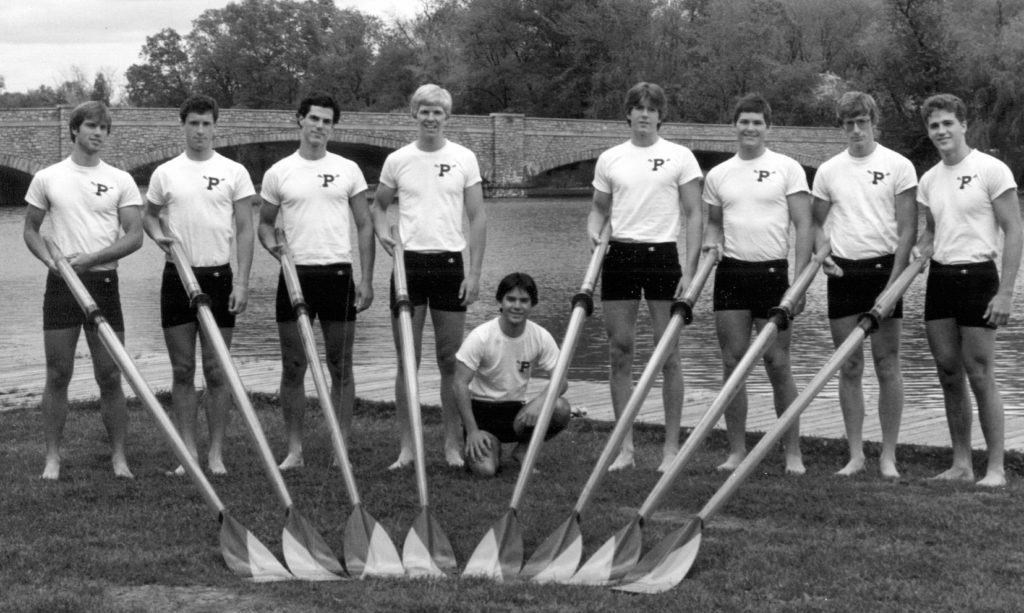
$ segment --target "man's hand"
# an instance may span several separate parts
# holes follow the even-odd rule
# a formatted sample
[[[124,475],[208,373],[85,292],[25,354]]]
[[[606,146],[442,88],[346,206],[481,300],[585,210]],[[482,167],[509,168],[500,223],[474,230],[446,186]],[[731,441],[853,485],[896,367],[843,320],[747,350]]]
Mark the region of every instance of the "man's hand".
[[[465,448],[465,454],[468,459],[473,462],[479,462],[483,460],[491,450],[492,440],[481,430],[478,429],[471,433],[467,433]]]
[[[844,273],[842,269],[835,262],[831,256],[826,256],[822,261],[822,269],[826,275],[834,277],[842,277]]]
[[[228,309],[233,315],[238,315],[244,312],[247,307],[248,297],[248,288],[237,283],[233,285],[232,291],[229,297]]]
[[[1011,309],[1011,300],[1010,296],[997,293],[990,301],[985,311],[984,316],[989,325],[996,326],[1001,326],[1006,324],[1009,320]]]
[[[471,276],[464,279],[460,285],[459,296],[462,306],[468,306],[473,303],[478,299],[479,291],[479,278]]]
[[[357,285],[354,300],[354,305],[357,312],[365,311],[372,303],[374,295],[372,286],[368,280],[364,279]]]

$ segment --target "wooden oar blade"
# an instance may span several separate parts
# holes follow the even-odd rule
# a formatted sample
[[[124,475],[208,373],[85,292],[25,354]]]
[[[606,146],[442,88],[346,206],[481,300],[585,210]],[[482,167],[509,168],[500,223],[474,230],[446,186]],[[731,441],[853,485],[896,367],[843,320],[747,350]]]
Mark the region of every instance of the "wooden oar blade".
[[[516,578],[522,568],[524,555],[523,550],[522,531],[514,511],[510,510],[489,529],[470,557],[462,574],[465,577],[482,577],[502,581]]]
[[[673,588],[683,580],[693,564],[699,549],[702,533],[702,522],[699,517],[693,519],[686,525],[672,533],[641,559],[636,568],[623,577],[622,583],[614,587],[615,590],[637,593],[660,593]]]
[[[607,585],[618,582],[623,577],[634,567],[640,558],[641,542],[641,530],[640,519],[636,516],[627,527],[622,529],[600,547],[571,578],[567,583],[581,585]]]
[[[381,525],[360,506],[356,506],[346,524],[344,544],[345,567],[351,577],[364,578],[368,576],[381,576],[385,577],[404,576],[405,570],[396,547],[390,537]]]
[[[576,571],[582,558],[582,538],[578,513],[574,513],[542,542],[540,546],[529,559],[521,572],[520,577],[542,583],[551,582],[562,583],[569,580]]]
[[[403,547],[402,562],[406,573],[412,577],[443,577],[446,573],[457,569],[454,552],[447,537],[436,520],[424,506],[407,534]]]
[[[268,582],[290,580],[296,579],[259,540],[236,520],[223,511],[220,516],[220,537],[221,553],[227,565],[235,574],[255,582]]]
[[[289,508],[287,521],[283,531],[282,546],[286,563],[293,574],[299,579],[311,581],[326,581],[339,580],[344,571],[340,563],[320,534],[315,529],[312,525],[293,508]]]

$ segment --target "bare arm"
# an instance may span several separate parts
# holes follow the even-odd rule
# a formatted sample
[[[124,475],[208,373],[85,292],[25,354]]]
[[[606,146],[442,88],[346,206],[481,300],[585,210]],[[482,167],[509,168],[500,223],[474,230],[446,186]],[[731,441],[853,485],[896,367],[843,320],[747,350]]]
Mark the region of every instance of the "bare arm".
[[[786,196],[791,220],[794,226],[795,238],[795,275],[799,275],[810,261],[814,244],[814,232],[811,209],[811,195],[805,191]]]
[[[724,252],[723,208],[719,206],[708,206],[708,220],[705,229],[702,250],[708,250],[715,249],[718,255],[716,257],[720,260]]]
[[[69,263],[76,271],[80,273],[107,262],[116,261],[132,253],[141,247],[143,239],[142,217],[139,206],[134,205],[118,208],[118,217],[123,233],[112,244],[95,252],[83,254],[67,254]]]
[[[916,202],[916,188],[912,187],[896,195],[895,201],[898,239],[895,255],[893,268],[888,285],[892,283],[907,266],[911,256],[911,252],[917,239],[918,216]]]
[[[677,299],[682,297],[696,272],[701,250],[704,229],[701,199],[701,179],[697,178],[679,187],[679,199],[680,213],[685,225],[685,251],[682,275],[675,294]]]
[[[395,194],[395,189],[382,184],[378,184],[371,211],[374,232],[388,254],[393,257],[393,252],[394,242],[390,233],[390,226],[388,221],[387,210],[393,201]]]
[[[465,454],[471,461],[480,461],[489,448],[491,442],[478,427],[473,414],[469,385],[475,375],[474,371],[460,360],[456,360],[456,368],[453,380],[453,388],[456,404],[459,410],[466,433]]]
[[[255,197],[247,197],[234,201],[233,206],[233,215],[235,228],[236,256],[238,269],[235,273],[232,290],[229,300],[229,309],[232,313],[237,314],[243,313],[247,306],[249,281],[254,253],[254,234],[252,205]]]
[[[464,206],[469,224],[469,235],[468,239],[470,260],[468,272],[460,290],[460,296],[463,306],[467,306],[477,300],[479,293],[479,283],[481,274],[486,243],[486,209],[483,201],[482,184],[478,183],[465,189],[463,194]]]
[[[272,204],[264,200],[260,209],[260,219],[257,234],[260,242],[266,250],[277,259],[280,260],[281,252],[282,247],[277,242],[275,235],[275,225],[277,217],[279,213],[279,207]]]
[[[356,288],[355,305],[357,311],[362,311],[369,307],[373,300],[373,289],[372,284],[375,259],[374,225],[366,195],[366,190],[350,198],[349,203],[356,226],[360,263],[360,281]]]
[[[989,304],[984,315],[989,323],[1002,326],[1008,322],[1011,309],[1013,289],[1019,269],[1024,239],[1022,235],[1022,224],[1017,193],[1013,188],[994,198],[992,204],[997,223],[1004,234],[1004,241],[1001,265],[1001,273],[998,291]]]
[[[41,261],[51,270],[57,271],[55,263],[51,257],[39,231],[42,223],[45,218],[46,211],[31,205],[26,205],[26,212],[23,233],[23,237],[26,244],[32,254]]]
[[[587,225],[587,232],[590,237],[592,244],[596,245],[599,240],[600,234],[606,220],[610,218],[612,203],[612,195],[595,189],[592,200],[593,206],[588,216]]]
[[[165,207],[158,206],[147,200],[144,207],[142,224],[146,234],[167,254],[173,239],[164,234],[162,222],[162,215]]]
[[[814,229],[814,252],[819,253],[825,248],[830,246],[830,241],[825,231],[824,227],[832,206],[832,202],[814,196],[812,206],[812,221]],[[826,275],[840,277],[843,275],[843,270],[835,263],[831,254],[822,261],[822,267]]]

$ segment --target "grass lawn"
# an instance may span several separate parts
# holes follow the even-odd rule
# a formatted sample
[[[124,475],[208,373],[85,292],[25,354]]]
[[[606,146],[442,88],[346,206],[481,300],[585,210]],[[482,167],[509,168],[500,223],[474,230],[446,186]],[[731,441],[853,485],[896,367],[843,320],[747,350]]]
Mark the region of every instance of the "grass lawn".
[[[57,484],[40,481],[44,449],[38,410],[0,412],[0,611],[438,611],[1024,611],[1023,457],[1008,455],[1009,487],[989,492],[970,485],[926,481],[949,465],[949,449],[902,447],[899,454],[900,481],[882,481],[873,462],[866,474],[849,479],[832,476],[845,462],[845,442],[803,439],[808,475],[797,479],[782,476],[781,454],[775,454],[706,527],[697,559],[687,578],[675,589],[653,597],[622,594],[604,588],[502,583],[473,579],[252,583],[234,577],[218,552],[218,525],[189,479],[163,476],[176,463],[148,415],[137,405],[132,406],[129,453],[135,481],[113,479],[96,402],[75,404],[67,423],[62,476]],[[611,427],[581,419],[545,447],[520,510],[527,556],[566,518],[602,447]],[[488,528],[505,513],[517,475],[511,469],[488,481],[443,466],[437,409],[425,410],[432,511],[449,538],[462,565]],[[365,508],[386,528],[399,548],[419,508],[413,471],[387,472],[398,450],[392,406],[360,404],[350,448]],[[251,449],[240,418],[233,415],[226,460],[231,475],[210,479],[232,515],[280,557],[284,516]],[[338,469],[330,469],[331,451],[317,408],[309,410],[305,469],[285,474],[295,504],[340,556],[343,527],[350,509]],[[582,521],[586,557],[631,518],[656,481],[661,437],[658,429],[638,428],[638,460],[643,468],[608,476]],[[645,530],[645,551],[697,511],[725,479],[713,469],[725,456],[724,436],[715,433]],[[281,421],[275,397],[259,396],[254,400],[276,453],[283,456]]]

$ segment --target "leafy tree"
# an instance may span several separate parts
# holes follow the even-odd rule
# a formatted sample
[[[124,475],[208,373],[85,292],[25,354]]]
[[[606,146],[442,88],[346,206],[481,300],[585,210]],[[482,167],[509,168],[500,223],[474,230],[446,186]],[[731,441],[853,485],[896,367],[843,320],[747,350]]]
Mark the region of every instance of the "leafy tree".
[[[139,55],[143,63],[130,66],[126,72],[128,102],[140,106],[177,106],[189,93],[192,88],[191,64],[183,39],[175,29],[166,28],[154,35],[148,37]]]
[[[92,90],[89,97],[90,100],[101,102],[109,106],[111,102],[111,90],[107,80],[104,74],[102,72],[97,73],[92,86]]]

